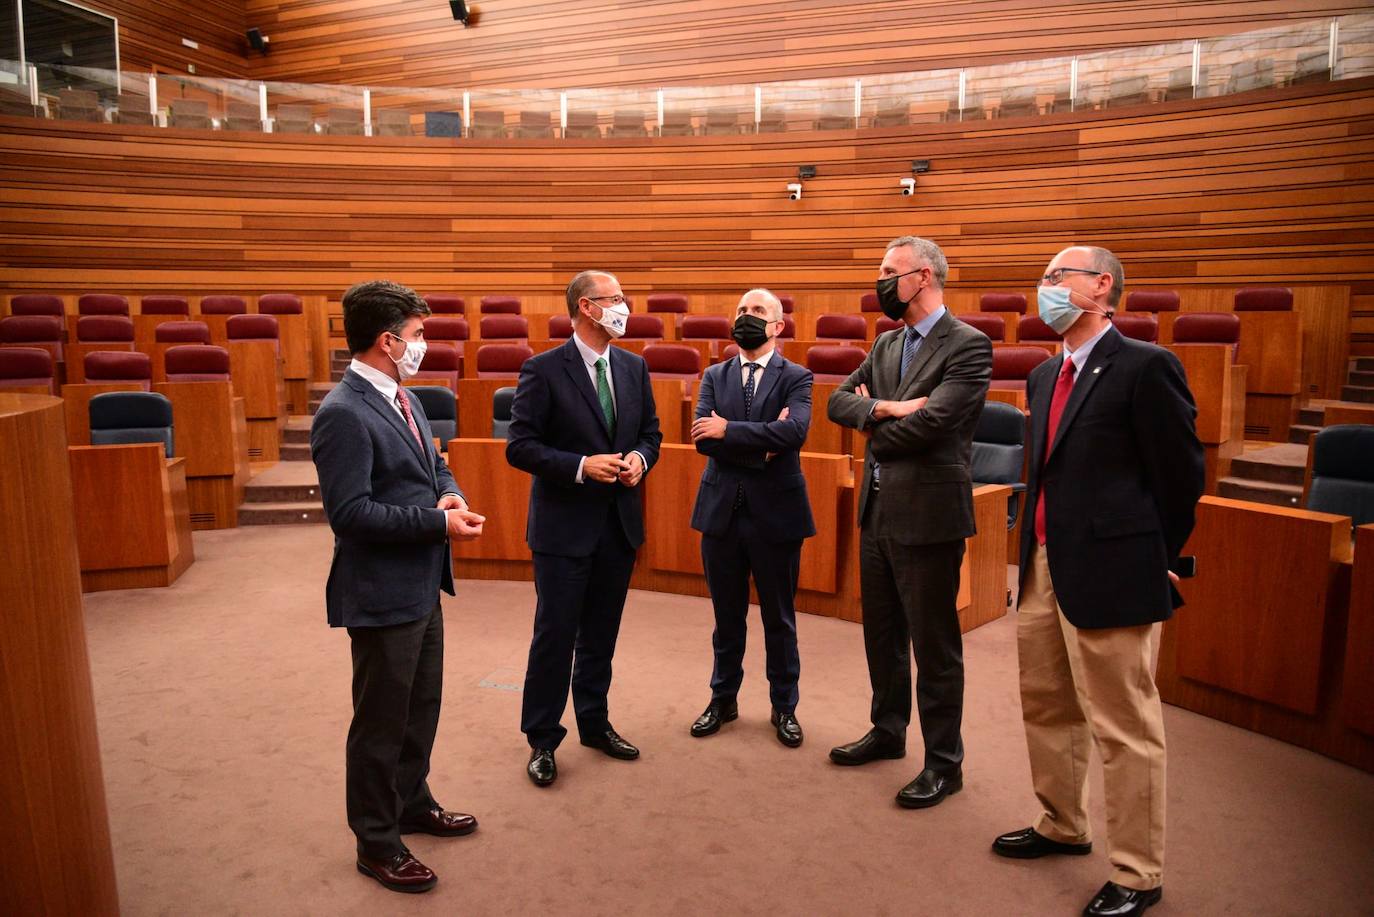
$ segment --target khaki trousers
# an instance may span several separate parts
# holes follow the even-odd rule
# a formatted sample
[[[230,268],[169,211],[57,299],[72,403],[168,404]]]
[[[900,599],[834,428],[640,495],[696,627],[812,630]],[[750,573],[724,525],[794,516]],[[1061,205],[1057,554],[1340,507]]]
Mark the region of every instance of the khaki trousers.
[[[1165,741],[1161,704],[1152,673],[1152,625],[1079,630],[1062,615],[1053,589],[1044,546],[1035,545],[1019,603],[1018,640],[1021,698],[1034,790],[1044,810],[1033,829],[1044,837],[1067,843],[1086,843],[1091,839],[1087,808],[1087,771],[1092,741],[1103,760],[1111,881],[1130,889],[1148,890],[1162,885],[1165,838]]]

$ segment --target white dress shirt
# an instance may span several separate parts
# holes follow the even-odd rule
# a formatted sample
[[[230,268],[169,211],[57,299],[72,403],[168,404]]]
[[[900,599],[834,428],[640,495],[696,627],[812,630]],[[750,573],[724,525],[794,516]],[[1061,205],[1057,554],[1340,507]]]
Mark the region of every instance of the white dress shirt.
[[[598,353],[574,332],[572,338],[585,364],[593,390],[596,391],[598,384],[596,362],[600,359],[606,359],[605,375],[607,386],[611,396],[612,404],[618,410],[611,366],[611,352],[615,349],[608,343],[604,352]],[[584,483],[583,470],[587,456],[583,456],[579,462],[574,479],[575,483]],[[642,468],[647,469],[647,463],[641,453],[636,450],[631,453],[640,457]]]
[[[1113,325],[1109,322],[1102,330],[1076,349],[1071,351],[1066,342],[1064,346],[1064,358],[1073,360],[1074,365],[1074,375],[1075,381],[1081,374],[1095,344],[1106,334],[1114,329]],[[1064,367],[1061,360],[1061,372]]]

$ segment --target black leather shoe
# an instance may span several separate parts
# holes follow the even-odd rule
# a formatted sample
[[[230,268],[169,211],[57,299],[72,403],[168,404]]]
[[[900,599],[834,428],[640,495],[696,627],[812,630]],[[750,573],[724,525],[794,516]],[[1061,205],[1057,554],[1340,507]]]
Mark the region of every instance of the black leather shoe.
[[[613,729],[608,729],[602,734],[590,737],[584,736],[580,739],[582,745],[600,750],[607,755],[622,760],[633,760],[639,757],[640,753],[639,749],[624,739]]]
[[[999,855],[1010,858],[1032,859],[1050,855],[1062,855],[1081,856],[1090,854],[1092,850],[1092,843],[1067,843],[1055,841],[1040,835],[1031,827],[1003,834],[994,840],[992,850]]]
[[[478,828],[478,822],[472,815],[448,811],[436,806],[421,817],[413,820],[401,822],[399,830],[401,834],[414,833],[423,833],[441,837],[462,836],[473,833]]]
[[[557,777],[557,770],[554,752],[552,749],[532,749],[527,768],[527,774],[536,785],[541,787],[553,784]]]
[[[437,882],[437,877],[434,872],[414,858],[410,851],[405,851],[383,860],[374,860],[360,855],[357,860],[357,868],[359,872],[374,879],[389,890],[407,893],[423,893],[433,888]]]
[[[857,741],[833,748],[830,752],[830,759],[836,764],[848,766],[862,765],[878,759],[899,759],[905,756],[904,742],[888,735],[875,728]]]
[[[712,701],[705,710],[692,725],[690,731],[693,737],[703,737],[711,735],[718,731],[723,723],[735,721],[738,717],[738,708],[736,702],[722,702]]]
[[[897,804],[905,808],[925,808],[935,806],[946,797],[959,792],[962,788],[962,772],[946,775],[926,768],[896,795]]]
[[[772,711],[770,722],[776,728],[778,740],[785,745],[794,748],[801,745],[804,737],[799,723],[793,713],[780,713],[776,709]]]
[[[1162,887],[1142,891],[1129,889],[1109,881],[1102,888],[1083,911],[1084,917],[1130,917],[1141,914],[1148,908],[1162,900]]]

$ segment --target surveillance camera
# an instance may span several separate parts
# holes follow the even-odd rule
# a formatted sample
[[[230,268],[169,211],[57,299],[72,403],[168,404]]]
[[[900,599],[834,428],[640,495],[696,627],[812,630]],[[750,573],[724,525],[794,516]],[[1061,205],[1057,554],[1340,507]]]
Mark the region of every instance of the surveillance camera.
[[[902,196],[909,196],[913,195],[916,182],[914,178],[901,178],[899,182],[901,189]]]
[[[792,200],[799,200],[802,196],[802,185],[799,183],[790,183],[787,185],[788,197]]]

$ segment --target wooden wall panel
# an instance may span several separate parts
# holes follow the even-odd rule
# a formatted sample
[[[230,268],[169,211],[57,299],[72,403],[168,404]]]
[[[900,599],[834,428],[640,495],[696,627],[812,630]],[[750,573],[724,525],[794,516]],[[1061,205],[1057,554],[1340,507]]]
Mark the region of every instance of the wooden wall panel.
[[[81,5],[118,18],[121,67],[125,71],[187,73],[187,64],[195,65],[196,76],[247,77],[244,0],[80,0]],[[184,37],[200,45],[195,50],[181,44]]]
[[[246,0],[246,22],[271,36],[271,55],[248,59],[251,76],[268,79],[423,87],[583,87],[746,83],[969,66],[1233,33],[1283,23],[1361,11],[1365,3],[1292,0],[1217,3],[1174,0],[1039,3],[1028,0],[673,0],[478,0],[476,22],[467,30],[452,20],[447,4],[430,0],[310,2],[306,0]]]

